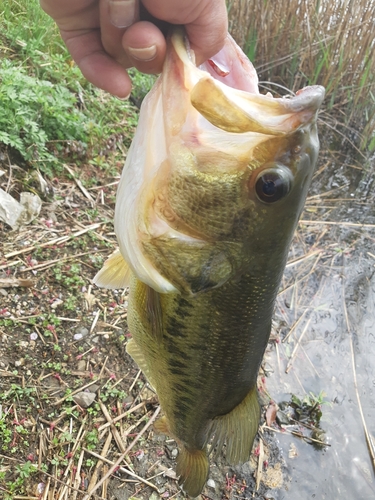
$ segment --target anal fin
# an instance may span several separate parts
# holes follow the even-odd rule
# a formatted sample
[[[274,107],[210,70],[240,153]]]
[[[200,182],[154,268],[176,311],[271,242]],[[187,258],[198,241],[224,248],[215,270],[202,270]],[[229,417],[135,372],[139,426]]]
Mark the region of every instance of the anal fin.
[[[227,414],[216,418],[212,422],[208,435],[213,436],[212,447],[215,457],[220,452],[225,442],[226,444],[226,458],[229,464],[234,465],[247,461],[250,456],[254,439],[258,429],[260,417],[260,408],[257,395],[257,389],[256,385],[248,394],[240,404]]]
[[[209,470],[209,464],[207,455],[204,450],[189,450],[184,447],[182,447],[177,459],[176,475],[180,476],[179,483],[182,488],[189,496],[194,498],[198,496],[201,492],[207,479]]]

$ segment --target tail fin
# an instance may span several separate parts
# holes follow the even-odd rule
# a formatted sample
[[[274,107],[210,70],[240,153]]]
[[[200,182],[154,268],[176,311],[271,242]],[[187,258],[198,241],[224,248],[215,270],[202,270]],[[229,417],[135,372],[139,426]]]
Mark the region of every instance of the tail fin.
[[[182,488],[189,496],[194,498],[198,496],[201,492],[207,479],[209,470],[209,464],[207,455],[204,450],[188,450],[183,446],[177,459],[176,473],[180,476],[179,483]]]

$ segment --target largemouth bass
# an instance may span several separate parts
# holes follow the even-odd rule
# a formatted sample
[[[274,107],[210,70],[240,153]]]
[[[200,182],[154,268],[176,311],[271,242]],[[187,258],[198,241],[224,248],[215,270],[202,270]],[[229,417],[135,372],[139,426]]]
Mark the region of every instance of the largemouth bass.
[[[188,495],[194,497],[200,494],[208,475],[207,445],[212,440],[211,449],[222,450],[224,443],[227,462],[234,464],[246,461],[250,455],[260,416],[256,384],[258,372],[269,337],[275,300],[286,261],[290,243],[307,194],[319,148],[316,126],[316,115],[324,96],[324,88],[317,86],[304,88],[291,98],[277,98],[259,93],[257,75],[251,63],[229,35],[224,48],[218,55],[198,68],[194,62],[194,55],[181,29],[175,29],[169,39],[166,59],[162,74],[143,103],[136,133],[128,155],[118,190],[115,215],[115,228],[120,251],[111,256],[94,280],[100,286],[119,288],[130,285],[128,323],[132,337],[126,348],[156,391],[165,416],[156,423],[157,428],[175,437],[181,448],[176,465],[180,483]]]

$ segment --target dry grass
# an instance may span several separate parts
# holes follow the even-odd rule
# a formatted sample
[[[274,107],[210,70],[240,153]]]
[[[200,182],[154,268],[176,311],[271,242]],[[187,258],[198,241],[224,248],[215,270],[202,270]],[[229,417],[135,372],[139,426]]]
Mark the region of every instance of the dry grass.
[[[367,139],[362,145],[370,145],[375,126],[375,40],[373,27],[375,16],[375,0],[339,0],[325,1],[289,0],[271,1],[229,0],[228,5],[230,21],[230,30],[235,38],[255,64],[261,79],[281,84],[294,91],[308,84],[321,84],[327,88],[326,108],[333,111],[341,124],[350,125],[360,121],[363,128],[363,134]],[[375,147],[374,139],[371,148]]]

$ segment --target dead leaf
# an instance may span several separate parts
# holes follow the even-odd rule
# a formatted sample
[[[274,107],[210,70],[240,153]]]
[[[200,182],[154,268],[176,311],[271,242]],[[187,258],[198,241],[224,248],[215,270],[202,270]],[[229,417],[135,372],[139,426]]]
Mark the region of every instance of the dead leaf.
[[[274,423],[276,419],[276,415],[278,410],[278,406],[277,405],[274,401],[270,401],[269,405],[266,411],[266,421],[268,426],[270,427]]]

